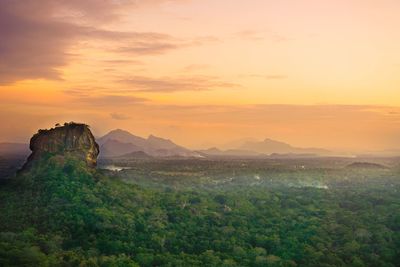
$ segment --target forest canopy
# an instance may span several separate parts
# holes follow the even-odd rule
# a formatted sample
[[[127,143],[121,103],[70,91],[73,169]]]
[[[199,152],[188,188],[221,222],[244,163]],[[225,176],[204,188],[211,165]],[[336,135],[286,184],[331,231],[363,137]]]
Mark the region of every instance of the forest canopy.
[[[98,170],[88,170],[82,162],[70,158],[62,165],[54,157],[40,162],[33,168],[0,188],[0,266],[237,266],[396,266],[400,260],[400,218],[399,183],[386,190],[368,186],[336,190],[327,190],[311,187],[298,188],[294,187],[269,188],[256,186],[221,187],[197,189],[193,186],[177,190],[172,187],[162,188],[129,184]]]

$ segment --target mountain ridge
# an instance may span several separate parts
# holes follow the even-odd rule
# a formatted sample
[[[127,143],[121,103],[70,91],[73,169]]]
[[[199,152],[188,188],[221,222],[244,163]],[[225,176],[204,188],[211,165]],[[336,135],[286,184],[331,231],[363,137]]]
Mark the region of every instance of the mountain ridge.
[[[274,154],[291,154],[289,153],[298,154],[310,154],[325,155],[330,153],[330,151],[325,149],[319,148],[302,148],[293,146],[284,142],[278,141],[268,138],[267,138],[262,141],[254,141],[246,142],[237,149],[247,150],[269,155]]]
[[[169,157],[173,156],[184,157],[202,157],[199,153],[190,150],[182,146],[178,145],[169,139],[162,138],[151,134],[146,138],[140,137],[121,129],[115,129],[97,139],[100,146],[100,157],[106,158],[109,157],[119,157],[126,155],[135,155],[135,152],[143,152],[152,157]]]
[[[266,138],[262,141],[258,141],[253,138],[245,138],[229,142],[223,145],[206,149],[199,149],[193,150],[177,144],[168,138],[157,137],[151,133],[147,138],[132,134],[128,131],[119,128],[113,130],[102,136],[96,138],[96,142],[100,145],[100,158],[121,157],[125,155],[129,155],[134,156],[136,152],[142,151],[151,157],[171,157],[175,156],[192,158],[233,156],[238,157],[260,157],[282,155],[286,157],[301,155],[324,156],[331,155],[331,151],[320,148],[306,148],[296,147],[284,142]],[[9,142],[0,143],[0,154],[5,155],[29,155],[29,145]]]

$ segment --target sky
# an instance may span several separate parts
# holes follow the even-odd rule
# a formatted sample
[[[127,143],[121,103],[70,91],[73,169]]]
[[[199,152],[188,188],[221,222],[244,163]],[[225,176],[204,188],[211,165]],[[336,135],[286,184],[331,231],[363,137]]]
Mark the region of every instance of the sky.
[[[396,0],[278,0],[72,0],[0,0],[0,142],[26,142],[38,128],[48,128],[66,121],[84,122],[90,125],[95,135],[100,136],[115,128],[124,129],[141,136],[152,134],[164,137],[191,148],[202,148],[221,145],[240,138],[275,139],[302,147],[319,147],[344,151],[367,151],[400,149],[400,21],[400,1]]]

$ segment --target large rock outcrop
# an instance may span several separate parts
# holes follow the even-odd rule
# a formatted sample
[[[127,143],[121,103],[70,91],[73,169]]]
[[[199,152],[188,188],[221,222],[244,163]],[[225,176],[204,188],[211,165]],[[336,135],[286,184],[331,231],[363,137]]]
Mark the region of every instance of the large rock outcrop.
[[[62,126],[58,125],[54,128],[47,130],[40,130],[30,139],[30,148],[32,152],[27,161],[23,169],[29,168],[36,161],[46,155],[57,156],[61,158],[70,157],[85,161],[88,167],[95,167],[97,163],[97,157],[99,153],[99,147],[95,140],[95,139],[88,126],[89,125],[72,122],[70,123],[66,123]]]

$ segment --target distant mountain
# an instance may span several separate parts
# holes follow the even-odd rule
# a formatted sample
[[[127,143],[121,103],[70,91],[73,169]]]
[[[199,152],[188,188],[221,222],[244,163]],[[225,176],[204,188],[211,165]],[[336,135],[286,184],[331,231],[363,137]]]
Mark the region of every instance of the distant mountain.
[[[278,153],[273,153],[269,155],[269,158],[278,159],[296,159],[313,158],[319,157],[322,155],[319,155],[311,153],[286,153],[282,154]]]
[[[149,159],[153,158],[153,157],[149,155],[142,151],[137,151],[122,155],[116,158],[127,159]]]
[[[167,150],[172,149],[178,149],[176,148],[182,149],[186,149],[182,147],[177,145],[170,140],[168,139],[164,139],[159,137],[153,136],[155,135],[150,135],[146,141],[147,141],[147,145],[153,148],[158,149],[163,149]]]
[[[28,144],[18,143],[0,143],[0,155],[10,155],[25,156],[29,155],[31,151],[30,152],[29,146]]]
[[[216,147],[214,147],[207,149],[203,150],[199,150],[199,152],[200,152],[208,154],[213,154],[218,155],[222,153],[223,153],[225,152],[221,150]]]
[[[146,139],[132,134],[126,131],[119,129],[110,132],[102,137],[98,138],[97,141],[100,146],[100,157],[118,157],[141,151],[150,156],[155,157],[171,157],[175,156],[180,157],[200,157],[200,154],[192,151],[176,144],[170,140],[151,135]]]
[[[228,157],[255,157],[264,156],[264,155],[253,151],[241,150],[237,149],[233,149],[221,150],[215,147],[204,150],[199,150],[198,152],[207,157],[208,156]]]
[[[245,138],[238,139],[230,141],[221,145],[219,145],[220,148],[224,150],[232,149],[236,149],[240,147],[249,142],[255,142],[260,141],[254,138],[249,137],[245,137]]]
[[[113,139],[109,139],[103,143],[100,147],[100,157],[114,157],[119,156],[133,152],[135,152],[143,150],[143,148],[135,145],[131,143],[120,142],[120,141]]]
[[[383,157],[396,157],[400,156],[400,150],[398,149],[388,149],[386,150],[370,151],[366,151],[362,153],[357,154],[357,157],[374,157],[378,156]]]
[[[110,140],[113,140],[118,141],[122,143],[130,143],[136,145],[140,147],[144,146],[146,142],[146,139],[138,136],[136,136],[127,131],[119,129],[117,129],[111,131],[102,137],[97,139],[97,143],[101,146],[105,143]]]
[[[260,141],[254,141],[246,142],[237,149],[251,151],[270,155],[271,154],[308,154],[325,155],[329,153],[329,151],[324,149],[316,148],[302,148],[294,147],[286,143],[269,139],[268,138],[263,141],[259,142]]]
[[[276,157],[278,153],[280,157],[295,157],[296,155],[307,156],[312,156],[325,155],[330,154],[328,150],[316,148],[301,148],[295,147],[283,142],[273,140],[268,138],[263,141],[258,141],[252,138],[246,138],[233,141],[222,146],[224,150],[215,147],[204,150],[193,151],[181,146],[177,145],[173,141],[152,135],[147,138],[134,135],[127,131],[119,129],[116,129],[97,139],[100,149],[100,157],[104,158],[111,157],[120,157],[133,153],[131,157],[135,156],[135,152],[143,152],[147,155],[153,157],[226,157],[263,157],[274,154]]]

